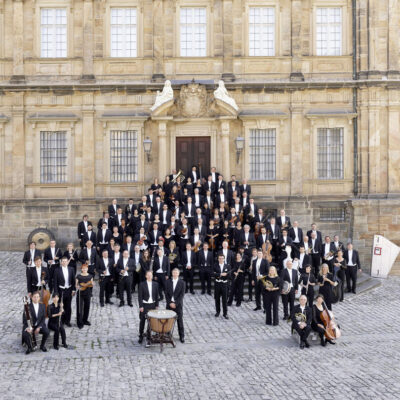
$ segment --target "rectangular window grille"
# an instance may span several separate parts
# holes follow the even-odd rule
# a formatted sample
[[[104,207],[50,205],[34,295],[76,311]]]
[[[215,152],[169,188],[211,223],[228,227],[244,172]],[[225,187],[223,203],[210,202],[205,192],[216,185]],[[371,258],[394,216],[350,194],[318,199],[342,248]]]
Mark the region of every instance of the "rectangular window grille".
[[[137,15],[136,8],[111,8],[111,57],[137,57]]]
[[[250,174],[251,180],[276,180],[276,129],[252,129],[250,132],[250,144],[249,148],[250,160]]]
[[[321,208],[320,211],[320,220],[323,221],[344,221],[345,219],[345,209],[343,208]]]
[[[67,12],[65,8],[41,8],[41,57],[46,58],[58,58],[67,57]]]
[[[206,8],[189,8],[185,7],[180,9],[180,55],[183,57],[206,57],[206,46],[207,42],[206,35],[207,28],[206,23]]]
[[[275,56],[275,9],[272,7],[251,7],[249,10],[249,56]]]
[[[66,182],[67,174],[67,135],[65,131],[42,131],[40,134],[40,171],[41,183],[62,183]]]
[[[110,176],[111,182],[137,182],[138,164],[137,131],[129,130],[127,131],[116,130],[111,131],[110,140]]]
[[[343,128],[320,128],[318,131],[317,151],[318,157],[318,179],[343,179]]]
[[[341,8],[336,8],[323,7],[317,8],[316,21],[316,51],[318,56],[338,56],[342,55],[342,12]]]

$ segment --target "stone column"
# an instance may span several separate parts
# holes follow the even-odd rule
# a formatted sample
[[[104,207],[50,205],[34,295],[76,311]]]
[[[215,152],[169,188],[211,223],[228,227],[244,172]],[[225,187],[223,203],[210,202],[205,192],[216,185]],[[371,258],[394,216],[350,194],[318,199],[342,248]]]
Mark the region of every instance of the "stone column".
[[[82,198],[93,198],[95,194],[94,188],[95,180],[95,143],[94,120],[95,111],[93,109],[93,104],[87,104],[93,101],[93,95],[84,95],[85,103],[82,109],[82,168],[81,172],[82,178]]]
[[[85,0],[83,6],[83,68],[82,79],[87,80],[94,80],[93,59],[94,52],[93,43],[93,0]]]
[[[163,180],[165,176],[167,173],[167,156],[166,158],[167,152],[167,123],[165,122],[159,122],[158,141],[158,154],[157,152],[158,160],[158,178],[162,180]]]
[[[153,77],[151,78],[155,81],[161,81],[165,80],[163,63],[164,53],[164,23],[162,23],[163,19],[163,0],[155,0],[153,3],[153,40],[154,62]]]
[[[20,82],[25,80],[24,71],[24,61],[23,36],[24,32],[23,25],[24,27],[23,14],[23,0],[14,0],[13,3],[13,54],[13,75],[10,81],[16,82]]]
[[[14,95],[12,111],[12,198],[25,198],[25,136],[24,113],[24,97],[22,93],[18,93]]]
[[[222,79],[226,81],[234,81],[235,78],[233,72],[233,4],[232,0],[223,0],[223,16],[222,20],[223,40],[223,70]]]
[[[229,142],[230,132],[229,121],[222,121],[221,126],[221,152],[218,152],[220,158],[221,156],[222,160],[222,173],[226,181],[230,180],[230,157]]]

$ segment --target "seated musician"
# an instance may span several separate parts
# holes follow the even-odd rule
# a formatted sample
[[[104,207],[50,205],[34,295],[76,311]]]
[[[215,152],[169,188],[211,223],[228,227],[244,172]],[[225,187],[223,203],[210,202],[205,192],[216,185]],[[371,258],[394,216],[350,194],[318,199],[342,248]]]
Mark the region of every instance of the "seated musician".
[[[59,350],[59,335],[61,334],[63,348],[68,348],[66,341],[66,334],[64,326],[61,320],[61,316],[63,312],[63,307],[59,303],[59,297],[57,293],[55,293],[52,298],[53,302],[48,308],[48,314],[49,318],[48,325],[48,329],[54,331],[53,347],[55,350]]]
[[[45,345],[47,339],[49,335],[49,331],[46,326],[45,319],[45,305],[40,303],[40,296],[39,292],[34,292],[32,295],[32,301],[29,305],[29,310],[31,321],[31,328],[28,327],[28,320],[24,311],[23,318],[23,325],[22,340],[27,346],[26,354],[32,353],[33,349],[33,335],[41,334],[42,338],[40,348],[43,352],[47,352]]]
[[[299,304],[293,307],[291,315],[292,325],[292,331],[296,330],[300,337],[300,348],[304,350],[304,347],[310,347],[307,339],[311,331],[312,309],[306,305],[307,301],[307,297],[305,295],[301,295],[299,300]]]
[[[335,342],[325,337],[325,327],[320,315],[327,308],[324,302],[324,296],[320,293],[316,298],[315,303],[312,309],[312,321],[311,326],[313,330],[319,334],[322,346],[326,346],[327,342],[331,344],[336,344]]]
[[[147,314],[149,310],[157,309],[159,304],[159,286],[157,282],[153,281],[153,274],[151,270],[146,271],[146,281],[140,283],[138,296],[139,308],[140,313],[139,316],[140,320],[139,331],[139,343],[142,343],[143,339],[144,328]]]

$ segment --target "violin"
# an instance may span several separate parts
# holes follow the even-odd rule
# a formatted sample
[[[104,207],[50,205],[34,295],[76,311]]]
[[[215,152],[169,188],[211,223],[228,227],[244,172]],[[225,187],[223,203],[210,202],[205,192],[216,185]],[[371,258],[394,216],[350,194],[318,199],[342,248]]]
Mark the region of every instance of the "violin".
[[[341,337],[341,332],[339,328],[334,319],[333,313],[329,311],[324,302],[324,307],[323,311],[320,312],[320,317],[323,323],[325,331],[325,337],[329,340],[334,340]]]
[[[271,253],[272,247],[271,243],[267,240],[262,246],[263,254],[263,258],[267,260],[270,264],[272,261],[272,257]]]

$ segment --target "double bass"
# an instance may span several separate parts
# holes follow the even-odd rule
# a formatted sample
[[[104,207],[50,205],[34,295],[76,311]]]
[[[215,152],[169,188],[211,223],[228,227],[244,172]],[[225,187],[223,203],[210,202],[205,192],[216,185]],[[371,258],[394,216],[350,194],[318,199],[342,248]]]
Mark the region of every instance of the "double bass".
[[[48,316],[47,312],[48,304],[49,301],[51,296],[50,291],[46,290],[43,284],[41,284],[40,295],[40,303],[44,304],[45,306],[45,314],[46,318]],[[46,273],[42,272],[42,281],[44,280],[45,274]]]
[[[341,337],[341,332],[339,328],[334,319],[334,317],[332,313],[328,310],[324,301],[324,307],[323,311],[320,312],[320,317],[323,323],[325,331],[325,337],[329,340],[333,340],[337,339]]]

